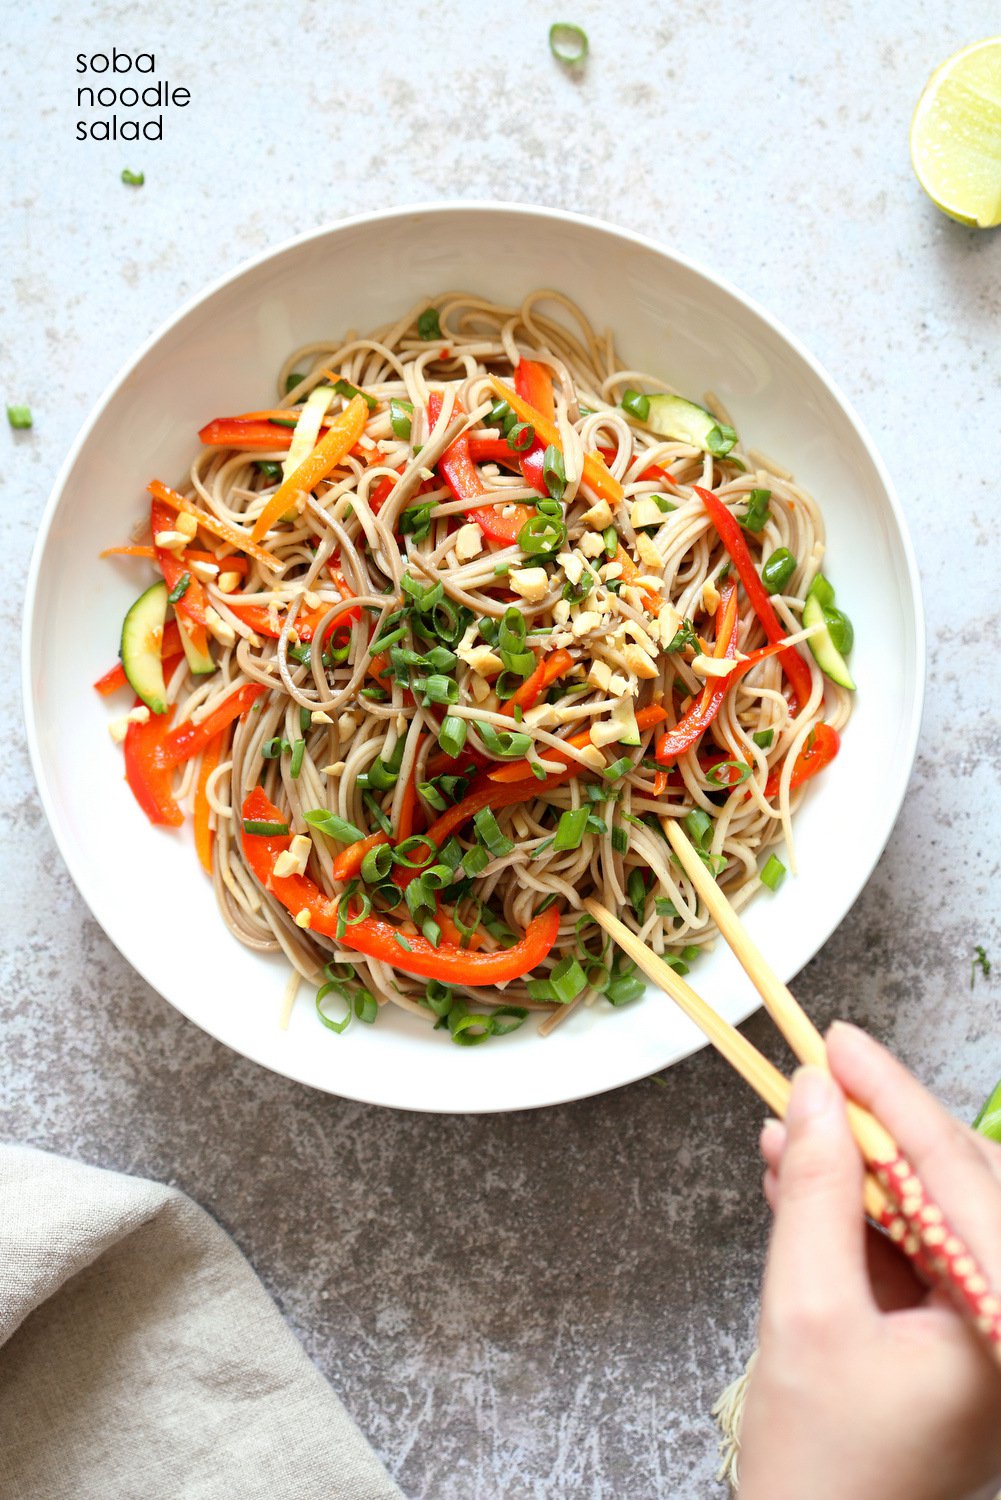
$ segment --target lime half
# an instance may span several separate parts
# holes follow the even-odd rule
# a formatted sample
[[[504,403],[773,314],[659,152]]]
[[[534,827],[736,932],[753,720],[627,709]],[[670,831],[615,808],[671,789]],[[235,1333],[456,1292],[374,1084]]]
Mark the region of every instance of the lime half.
[[[960,223],[983,228],[1001,225],[1001,36],[975,43],[943,63],[931,76],[920,99],[910,126],[910,155],[919,182],[938,208]]]

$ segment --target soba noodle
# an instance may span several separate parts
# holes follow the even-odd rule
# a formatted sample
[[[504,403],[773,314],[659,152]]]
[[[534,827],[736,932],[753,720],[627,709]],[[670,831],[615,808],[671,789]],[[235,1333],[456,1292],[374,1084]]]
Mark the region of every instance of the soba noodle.
[[[311,390],[339,378],[374,401],[359,445],[263,539],[282,567],[274,573],[252,558],[235,592],[224,561],[204,585],[217,642],[217,672],[202,680],[178,665],[167,688],[177,721],[205,718],[242,682],[269,690],[235,726],[230,746],[204,786],[214,820],[213,881],[223,919],[239,941],[260,952],[281,951],[298,974],[315,981],[326,964],[348,999],[364,991],[434,1021],[426,979],[311,930],[255,878],[244,855],[240,807],[259,784],[295,832],[312,836],[308,871],[327,897],[345,893],[332,868],[343,843],[317,832],[305,815],[324,808],[366,835],[399,828],[416,785],[419,834],[478,777],[505,763],[506,735],[537,768],[518,803],[497,807],[482,869],[441,891],[458,924],[487,953],[521,935],[547,899],[560,909],[559,936],[540,967],[503,985],[449,984],[467,1003],[545,1011],[544,1031],[579,1003],[635,994],[587,917],[581,901],[595,894],[653,949],[688,963],[716,934],[661,832],[662,820],[695,814],[703,854],[737,908],[757,891],[763,854],[783,839],[792,858],[793,767],[821,721],[838,730],[849,716],[850,695],[826,680],[806,652],[811,693],[792,716],[779,657],[764,659],[729,688],[712,723],[669,769],[655,765],[655,744],[703,691],[722,593],[733,588],[730,558],[693,484],[715,492],[738,518],[756,489],[772,494],[762,529],[744,533],[757,562],[784,546],[796,560],[795,573],[772,605],[792,641],[800,641],[803,600],[824,554],[824,523],[814,500],[784,474],[738,448],[721,458],[685,442],[661,439],[618,405],[626,390],[670,391],[654,374],[621,368],[610,332],[598,333],[567,297],[539,290],[514,309],[462,293],[445,293],[370,334],[316,342],[293,352],[278,374],[279,404],[295,418]],[[439,460],[463,432],[501,439],[491,375],[511,384],[522,359],[551,372],[565,479],[558,550],[525,558],[518,543],[483,537],[441,475]],[[195,507],[237,528],[250,527],[274,493],[286,446],[271,451],[210,444],[199,452],[183,490]],[[498,657],[498,631],[513,608],[525,624],[521,656],[567,650],[574,663],[536,704],[513,718],[502,697],[517,680]],[[660,703],[666,718],[631,746],[598,731],[602,746],[565,746],[569,736],[602,725],[623,698],[637,710]],[[489,504],[533,506],[540,497],[512,463],[481,465]],[[586,454],[598,449],[624,490],[609,544],[602,508],[584,474]],[[567,1004],[545,999],[538,982],[577,959],[586,982]],[[431,666],[414,664],[439,644],[450,686],[437,701],[422,690]],[[444,715],[465,727],[465,746],[442,773],[439,736]],[[766,642],[758,617],[741,602],[737,659]],[[398,898],[387,916],[405,939],[421,931],[421,915]],[[587,809],[585,828],[571,848],[555,837],[562,813]],[[467,824],[454,831],[453,859],[484,846],[482,830]],[[278,638],[260,635],[239,612],[252,604],[268,612]],[[384,875],[365,886],[376,913],[394,901]],[[396,632],[385,666],[372,672],[372,643]],[[316,620],[311,650],[298,640],[295,622],[307,611]],[[569,758],[578,773],[547,788],[545,769],[560,770]],[[399,436],[401,410],[390,401],[413,405],[410,434]],[[636,501],[660,495],[653,525]],[[420,634],[428,617],[445,622],[441,635]],[[430,393],[441,395],[440,416],[429,425]],[[348,403],[350,391],[333,399],[326,421]],[[359,617],[343,624],[346,596]]]

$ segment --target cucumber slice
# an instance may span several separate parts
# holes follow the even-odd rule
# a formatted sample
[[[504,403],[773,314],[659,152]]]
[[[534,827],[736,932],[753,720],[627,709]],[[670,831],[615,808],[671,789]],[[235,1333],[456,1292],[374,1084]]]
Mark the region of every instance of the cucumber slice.
[[[188,626],[184,619],[175,610],[175,617],[182,646],[189,669],[193,675],[208,675],[216,671],[216,664],[210,653],[199,650],[191,640]]]
[[[822,672],[832,681],[850,691],[855,691],[856,686],[846,662],[832,640],[825,608],[819,595],[811,591],[805,603],[803,613],[803,624],[806,629],[819,624],[824,627],[808,639],[809,648]]]
[[[148,589],[136,600],[125,616],[121,632],[120,654],[125,676],[138,697],[157,715],[167,711],[166,690],[162,669],[161,650],[162,636],[168,601],[166,583],[159,582]]]
[[[717,457],[726,457],[737,441],[737,434],[733,428],[719,420],[703,407],[674,395],[656,394],[650,396],[647,426],[660,437],[690,443]]]

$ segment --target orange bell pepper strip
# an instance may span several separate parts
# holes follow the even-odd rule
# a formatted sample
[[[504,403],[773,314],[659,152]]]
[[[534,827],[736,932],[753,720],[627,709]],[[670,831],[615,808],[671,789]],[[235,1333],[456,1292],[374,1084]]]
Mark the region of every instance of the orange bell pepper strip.
[[[696,743],[716,717],[726,695],[733,672],[728,677],[707,679],[701,694],[673,728],[660,737],[656,748],[655,759],[666,768],[672,766],[679,756]],[[717,611],[717,637],[713,653],[714,660],[733,659],[736,653],[740,621],[738,611],[736,582],[728,580],[723,586]]]
[[[734,564],[749,601],[771,644],[783,641],[786,632],[778,618],[749,551],[744,532],[737,519],[715,493],[696,485],[692,488],[702,501],[722,541]],[[795,647],[784,647],[780,656],[783,669],[789,679],[794,700],[790,708],[794,716],[808,701],[812,688],[812,675],[808,664]]]
[[[309,929],[335,939],[343,947],[369,956],[405,972],[465,986],[486,986],[505,983],[534,969],[550,952],[559,933],[560,915],[555,904],[532,919],[522,938],[511,947],[492,953],[476,953],[449,944],[436,947],[422,936],[403,934],[395,924],[371,915],[348,925],[338,934],[338,898],[328,898],[312,880],[304,876],[277,877],[273,872],[278,855],[290,845],[290,836],[244,834],[242,843],[247,863],[261,885],[292,913],[309,912]],[[254,822],[284,822],[281,814],[259,786],[254,788],[243,803],[242,818]]]
[[[639,570],[632,558],[623,546],[620,541],[613,559],[621,565],[622,571],[620,576],[624,584],[635,584],[641,575]],[[640,586],[645,608],[653,615],[659,615],[664,606],[664,601],[661,595],[653,590]]]
[[[164,739],[164,753],[173,766],[202,753],[213,739],[237,719],[242,717],[267,690],[262,684],[245,683],[230,694],[206,717],[197,723],[186,721],[170,732]]]
[[[171,509],[155,498],[151,501],[151,527],[154,539],[154,556],[168,590],[172,592],[187,575],[188,581],[184,591],[174,604],[174,610],[188,622],[190,636],[197,649],[203,652],[207,650],[206,616],[207,598],[202,584],[190,569],[185,553],[179,554],[173,550],[156,546],[156,535],[173,529],[175,520]]]
[[[560,648],[539,660],[535,669],[522,683],[512,696],[501,705],[499,712],[512,717],[517,706],[525,710],[532,707],[553,683],[568,673],[575,665],[574,659],[567,650]]]
[[[248,570],[248,562],[245,556],[233,555],[220,556],[211,552],[189,548],[185,549],[184,556],[187,561],[198,562],[216,566],[221,571],[233,571],[245,576]],[[113,546],[102,550],[98,555],[102,558],[113,556],[127,556],[155,560],[155,549],[149,545]]]
[[[199,430],[198,436],[203,445],[216,445],[248,450],[287,450],[291,445],[294,429],[281,425],[276,425],[266,419],[257,420],[247,417],[215,418]]]
[[[563,756],[557,748],[546,746],[543,753],[545,759],[566,758],[568,763],[568,772],[547,774],[545,783],[537,781],[530,769],[530,763],[526,760],[515,761],[489,771],[489,778],[495,785],[512,784],[519,786],[523,797],[531,782],[545,790],[557,784],[569,775],[582,774],[587,768],[577,761]],[[636,712],[636,724],[641,731],[661,723],[667,716],[665,709],[659,704],[651,704]],[[581,750],[591,743],[590,729],[586,729],[566,739],[567,745]]]
[[[522,421],[530,423],[543,443],[561,448],[559,430],[555,423],[518,394],[515,390],[494,376],[489,376],[489,383],[499,397],[507,401]],[[624,497],[622,485],[611,475],[599,453],[585,453],[583,460],[583,480],[594,493],[614,507],[620,504]]]
[[[351,450],[362,433],[367,419],[368,409],[364,399],[359,395],[352,398],[342,412],[333,419],[327,431],[304,461],[282,481],[255,522],[251,533],[253,542],[259,543],[266,533],[295,503],[299,496],[310,493]]]
[[[790,790],[794,790],[827,766],[836,756],[840,748],[840,736],[834,728],[821,721],[816,726],[808,740],[797,756],[790,780]],[[779,790],[782,768],[780,764],[770,772],[765,788],[765,796],[772,799]]]
[[[192,513],[196,518],[199,528],[223,541],[238,551],[248,555],[270,570],[281,571],[283,564],[265,549],[257,545],[249,534],[206,512],[159,481],[154,479],[148,486],[149,493],[175,511]]]
[[[207,781],[220,761],[224,735],[221,733],[204,748],[200,763],[194,803],[194,837],[196,851],[201,864],[207,873],[211,874],[213,865],[212,854],[214,834],[210,824],[211,810],[206,792]]]

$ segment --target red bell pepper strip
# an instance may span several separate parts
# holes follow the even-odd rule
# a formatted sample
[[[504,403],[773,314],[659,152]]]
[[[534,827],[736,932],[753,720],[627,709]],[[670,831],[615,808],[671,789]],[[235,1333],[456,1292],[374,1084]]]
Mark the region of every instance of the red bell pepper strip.
[[[512,469],[520,468],[526,485],[545,497],[549,493],[543,477],[544,446],[536,441],[524,454],[518,455],[510,448],[505,437],[488,436],[478,433],[469,433],[470,455],[475,463],[495,463]]]
[[[784,639],[786,633],[778,618],[752,559],[743,531],[735,517],[715,493],[696,485],[692,487],[702,501],[735,566],[749,600],[770,642],[774,644]],[[794,700],[790,707],[794,716],[808,701],[812,687],[812,674],[805,660],[794,647],[786,647],[780,654],[781,663],[790,683]]]
[[[513,716],[516,707],[526,710],[534,706],[542,695],[552,684],[571,670],[575,664],[574,659],[567,650],[560,648],[539,660],[536,667],[510,698],[503,703],[499,711],[503,714]]]
[[[552,376],[550,368],[536,361],[521,359],[515,369],[514,382],[517,394],[550,421],[555,421],[556,412]]]
[[[278,639],[282,625],[273,624],[267,609],[260,605],[240,603],[238,598],[226,598],[226,607],[238,618],[258,634],[271,639]],[[316,628],[329,606],[314,610],[301,610],[296,619],[294,627],[300,641],[312,641]],[[336,629],[347,623],[358,619],[362,610],[356,605],[347,605],[332,616],[325,635],[326,641]]]
[[[436,894],[436,918],[445,942],[456,947],[475,952],[482,948],[487,935],[477,928],[470,932],[463,933],[456,924],[452,914],[441,902],[440,895]]]
[[[138,803],[154,825],[179,826],[183,823],[183,813],[173,794],[172,785],[173,764],[164,753],[164,746],[173,712],[171,706],[164,715],[152,715],[143,723],[129,723],[123,747],[126,780]]]
[[[504,518],[493,505],[477,505],[488,493],[470,453],[470,441],[468,433],[463,433],[446,450],[437,464],[438,471],[456,499],[469,505],[468,518],[479,526],[482,533],[489,539],[507,544],[515,542],[521,528],[534,513],[530,507],[517,505],[513,514]],[[428,420],[432,430],[439,419],[443,403],[441,393],[431,392],[428,399]],[[456,402],[453,412],[461,416],[463,408]]]
[[[199,440],[206,445],[217,445],[249,450],[287,450],[291,445],[294,429],[265,420],[252,420],[231,417],[213,419],[198,432]]]
[[[208,744],[237,719],[242,717],[267,690],[262,684],[245,683],[226,698],[205,718],[197,723],[185,722],[169,733],[164,740],[163,753],[172,767],[203,752]]]
[[[525,400],[514,390],[496,377],[490,375],[489,384],[500,399],[506,400],[521,420],[532,425],[539,440],[546,445],[561,446],[559,430],[554,420],[550,419],[529,402]],[[600,454],[596,452],[584,453],[582,468],[583,480],[596,495],[607,500],[613,508],[622,502],[624,495],[621,483],[612,476]]]
[[[671,767],[677,758],[698,741],[717,715],[727,692],[729,678],[709,678],[699,696],[675,727],[660,737],[656,748],[655,759],[662,765]],[[717,639],[713,655],[715,659],[732,659],[736,653],[740,620],[737,607],[737,586],[732,580],[724,584],[717,612]]]
[[[840,736],[834,727],[820,721],[797,756],[790,779],[790,790],[794,790],[827,766],[836,756],[840,747]],[[767,798],[775,797],[779,789],[782,768],[780,764],[772,770],[766,783],[765,794]]]
[[[254,835],[243,833],[243,847],[247,862],[258,881],[292,913],[309,912],[311,930],[335,939],[344,947],[379,960],[405,972],[468,986],[485,986],[508,982],[532,970],[548,955],[558,935],[560,915],[555,905],[532,919],[523,937],[510,948],[493,953],[478,953],[446,944],[436,947],[420,935],[404,935],[396,925],[371,915],[349,925],[338,935],[338,898],[327,898],[314,881],[304,876],[277,877],[273,872],[277,856],[291,844],[289,836]],[[244,820],[265,822],[282,821],[282,816],[258,786],[245,799],[242,811]]]

